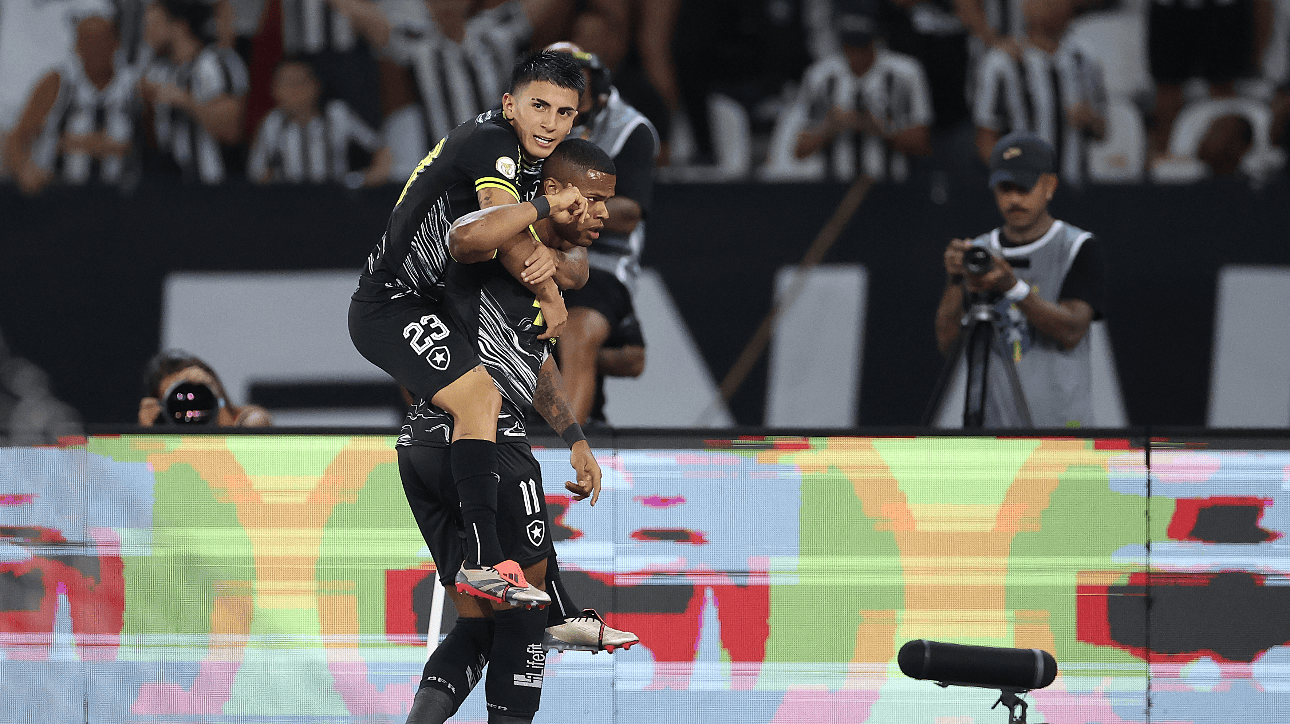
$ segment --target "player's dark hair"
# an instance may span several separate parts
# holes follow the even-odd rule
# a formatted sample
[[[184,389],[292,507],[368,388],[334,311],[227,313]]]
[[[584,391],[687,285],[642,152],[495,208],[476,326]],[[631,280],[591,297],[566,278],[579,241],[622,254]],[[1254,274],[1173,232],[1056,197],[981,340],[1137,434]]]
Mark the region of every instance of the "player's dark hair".
[[[580,97],[586,86],[585,79],[580,66],[570,54],[542,50],[534,52],[521,58],[513,68],[511,83],[511,92],[515,93],[518,89],[534,81],[545,81],[562,88],[574,90]]]
[[[198,367],[208,373],[220,388],[214,391],[220,395],[224,394],[222,383],[216,373],[206,362],[186,351],[178,349],[162,350],[148,362],[143,378],[144,395],[150,397],[159,397],[167,391],[160,389],[161,383],[165,378],[182,370],[194,367]]]
[[[544,165],[544,177],[549,177],[545,170],[557,168],[563,163],[578,171],[595,171],[616,175],[616,167],[612,158],[599,146],[587,140],[574,138],[566,140],[558,144]]]

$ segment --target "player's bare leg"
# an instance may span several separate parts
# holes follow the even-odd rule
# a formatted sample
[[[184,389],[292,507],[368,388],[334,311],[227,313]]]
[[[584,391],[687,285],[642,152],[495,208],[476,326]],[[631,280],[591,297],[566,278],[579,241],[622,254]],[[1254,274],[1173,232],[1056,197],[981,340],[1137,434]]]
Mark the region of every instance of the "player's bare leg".
[[[496,423],[501,407],[501,396],[483,365],[474,368],[434,395],[430,402],[454,417],[454,429],[450,452],[453,475],[461,502],[461,511],[466,528],[465,563],[457,575],[457,591],[496,601],[528,606],[544,606],[551,600],[543,591],[530,585],[515,561],[504,559],[496,529],[498,485],[496,439]]]

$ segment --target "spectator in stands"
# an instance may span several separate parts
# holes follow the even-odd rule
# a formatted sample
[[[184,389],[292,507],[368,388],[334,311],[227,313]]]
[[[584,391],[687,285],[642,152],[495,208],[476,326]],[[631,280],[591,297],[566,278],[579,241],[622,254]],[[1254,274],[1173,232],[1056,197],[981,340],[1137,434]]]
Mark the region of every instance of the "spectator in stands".
[[[1207,175],[1234,175],[1238,170],[1251,178],[1262,180],[1284,163],[1284,151],[1273,147],[1274,115],[1272,108],[1262,100],[1241,96],[1223,98],[1207,98],[1191,102],[1184,107],[1175,120],[1167,155],[1158,157],[1152,168],[1152,178],[1158,182],[1181,183],[1196,181]]]
[[[475,12],[474,3],[454,0],[399,0],[390,13],[395,22],[388,56],[406,71],[402,81],[411,85],[411,95],[417,99],[426,119],[426,137],[431,145],[458,125],[495,106],[506,89],[517,51],[527,45],[533,26],[524,2],[512,0],[490,10]]]
[[[230,402],[216,373],[206,362],[181,350],[167,350],[156,355],[149,362],[144,375],[144,395],[140,401],[138,416],[138,424],[146,428],[165,423],[206,424],[222,427],[264,427],[272,425],[272,417],[265,408],[255,405],[235,406]]]
[[[931,100],[925,76],[917,59],[879,46],[876,18],[870,13],[842,12],[834,20],[842,46],[842,54],[820,60],[807,69],[797,103],[805,105],[811,126],[798,134],[794,155],[801,160],[829,148],[828,158],[835,178],[846,181],[859,172],[877,180],[905,181],[909,175],[908,155],[923,156],[931,155],[930,127],[933,121]]]
[[[723,161],[717,154],[719,132],[713,128],[709,102],[718,93],[736,101],[747,115],[768,100],[779,96],[786,84],[798,80],[810,63],[800,2],[745,2],[741,0],[682,1],[676,25],[674,48],[676,64],[685,71],[677,75],[686,120],[693,136],[694,152],[688,161],[695,166],[711,166]]]
[[[290,60],[282,62],[275,71],[272,91],[276,106],[262,122],[252,145],[248,165],[249,178],[255,182],[321,183],[331,181],[342,183],[352,188],[378,185],[388,182],[391,156],[377,132],[370,128],[340,99],[331,99],[322,110],[319,103],[321,87],[311,67],[307,62]],[[351,157],[364,154],[371,161],[360,170],[351,167]]]
[[[878,11],[888,48],[917,58],[923,66],[930,88],[935,121],[934,132],[940,134],[948,133],[960,127],[969,117],[967,98],[971,60],[969,41],[974,37],[986,48],[997,48],[1010,54],[1020,54],[1019,46],[1013,36],[996,32],[990,25],[983,0],[879,0]],[[855,4],[857,0],[835,0],[839,7]]]
[[[35,195],[55,179],[74,186],[95,182],[119,187],[133,181],[136,151],[133,141],[139,110],[136,94],[136,78],[131,69],[117,61],[118,35],[114,22],[104,17],[94,16],[81,20],[76,27],[75,58],[64,67],[49,73],[37,83],[19,120],[5,143],[4,155],[22,192]]]
[[[1152,157],[1157,159],[1168,155],[1174,123],[1186,102],[1184,83],[1194,77],[1206,81],[1209,98],[1229,98],[1236,95],[1236,80],[1252,75],[1260,64],[1273,24],[1273,8],[1270,0],[1151,0],[1148,11],[1147,38],[1150,73],[1155,83],[1154,105],[1149,118],[1149,139]]]
[[[162,165],[187,181],[218,185],[240,165],[238,144],[242,142],[244,104],[248,83],[246,67],[235,52],[206,41],[204,33],[213,11],[211,6],[197,0],[157,0],[145,10],[145,38],[158,58],[145,74],[140,88],[154,115],[154,131]]]
[[[1065,34],[1073,12],[1070,0],[1026,0],[1024,4],[1027,32],[1021,55],[1017,58],[997,47],[986,54],[979,67],[974,108],[978,152],[983,162],[988,162],[991,150],[1003,135],[1018,131],[1028,131],[1037,134],[1056,149],[1060,176],[1066,183],[1079,184],[1083,180],[1087,140],[1104,138],[1106,130],[1106,95],[1100,66],[1092,55]]]
[[[324,100],[339,99],[345,101],[371,127],[379,127],[381,120],[378,90],[379,77],[375,51],[385,47],[390,39],[390,24],[380,4],[374,0],[279,0],[281,9],[280,19],[283,57],[309,61],[321,82]],[[266,3],[266,14],[271,3]]]
[[[78,20],[93,15],[112,17],[114,8],[110,0],[66,0],[59,2],[44,0],[4,0],[0,12],[0,151],[4,148],[7,135],[15,126],[37,83],[50,72],[60,69],[74,60],[75,31]],[[0,152],[0,179],[12,174],[6,167]]]
[[[595,53],[612,73],[613,83],[624,102],[640,111],[653,125],[660,137],[659,165],[666,165],[670,156],[671,117],[680,109],[680,93],[672,47],[681,0],[593,0],[574,20],[568,34],[570,40],[588,52]]]
[[[1233,176],[1239,171],[1241,161],[1253,146],[1254,132],[1253,127],[1249,120],[1238,114],[1227,114],[1213,120],[1198,147],[1197,156],[1210,170],[1213,176]]]

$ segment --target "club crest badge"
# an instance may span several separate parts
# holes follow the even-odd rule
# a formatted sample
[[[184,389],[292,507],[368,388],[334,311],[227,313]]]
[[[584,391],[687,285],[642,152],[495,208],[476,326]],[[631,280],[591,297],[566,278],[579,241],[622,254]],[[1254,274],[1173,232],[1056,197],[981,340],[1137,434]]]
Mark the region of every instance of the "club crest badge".
[[[1003,160],[1010,160],[1022,155],[1022,150],[1018,147],[1009,147],[1002,155]]]
[[[540,546],[544,539],[545,535],[545,526],[544,521],[538,520],[534,520],[529,523],[526,528],[526,532],[531,543],[535,546]]]
[[[450,350],[444,346],[435,346],[427,355],[426,359],[433,368],[441,371],[446,370],[450,363]]]
[[[505,178],[512,180],[516,178],[516,164],[513,158],[502,156],[497,159],[495,166],[498,172],[502,174]]]

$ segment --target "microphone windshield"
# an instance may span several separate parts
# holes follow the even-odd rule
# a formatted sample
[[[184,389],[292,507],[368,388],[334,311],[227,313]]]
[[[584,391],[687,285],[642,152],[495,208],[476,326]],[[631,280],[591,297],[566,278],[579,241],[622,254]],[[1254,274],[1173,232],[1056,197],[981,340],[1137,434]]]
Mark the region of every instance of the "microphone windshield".
[[[944,643],[919,639],[910,641],[903,645],[897,655],[899,667],[904,674],[912,678],[954,685],[1001,689],[1030,690],[1046,687],[1054,681],[1057,671],[1057,665],[1053,655],[1039,649],[1002,648]]]

